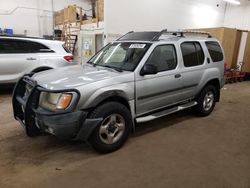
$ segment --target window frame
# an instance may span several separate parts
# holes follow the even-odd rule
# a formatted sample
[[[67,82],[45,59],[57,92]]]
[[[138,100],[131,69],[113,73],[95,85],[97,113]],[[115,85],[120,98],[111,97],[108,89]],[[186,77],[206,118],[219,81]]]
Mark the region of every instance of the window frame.
[[[182,58],[183,60],[183,64],[184,68],[189,68],[203,66],[205,64],[206,56],[204,50],[203,46],[202,48],[202,43],[199,41],[183,41],[180,45],[180,49]],[[196,52],[198,58],[198,53],[197,48],[195,44],[195,43],[199,45],[200,45],[204,58],[202,62],[202,64],[200,64],[193,66],[185,66],[184,58],[182,49],[182,45],[185,43],[190,43],[194,44],[194,45]]]
[[[144,64],[142,68],[143,70],[143,68],[147,63],[149,59],[154,52],[157,47],[166,46],[172,46],[174,50],[176,59],[176,65],[174,69],[165,70],[161,71],[158,71],[158,73],[173,71],[177,69],[179,64],[178,62],[179,58],[177,53],[177,49],[175,44],[173,43],[165,43],[167,44],[162,44],[156,45],[152,51],[151,52]]]

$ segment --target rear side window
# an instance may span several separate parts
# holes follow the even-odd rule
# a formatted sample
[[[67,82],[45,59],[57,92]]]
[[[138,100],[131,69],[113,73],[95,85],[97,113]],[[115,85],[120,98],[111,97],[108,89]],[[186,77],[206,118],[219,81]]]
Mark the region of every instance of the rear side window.
[[[201,65],[204,63],[205,58],[204,53],[200,44],[201,43],[195,42],[185,42],[181,44],[181,48],[184,62],[184,66],[187,67],[191,67]]]
[[[42,44],[35,42],[22,40],[8,39],[0,39],[0,54],[4,54],[25,53],[42,53],[55,52],[46,46]]]
[[[55,52],[46,46],[42,44],[34,42],[28,42],[28,44],[31,50],[29,51],[32,53],[42,53]]]
[[[208,42],[206,42],[206,47],[207,45],[208,50],[213,62],[217,62],[222,61],[224,57],[223,58],[223,53],[221,48],[218,42],[212,41]]]

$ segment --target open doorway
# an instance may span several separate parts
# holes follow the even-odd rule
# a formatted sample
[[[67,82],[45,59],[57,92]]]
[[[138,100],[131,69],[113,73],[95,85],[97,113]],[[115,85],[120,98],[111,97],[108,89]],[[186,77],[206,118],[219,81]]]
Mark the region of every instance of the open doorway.
[[[96,34],[95,37],[95,52],[97,52],[102,49],[103,45],[104,45],[103,40],[103,34]]]
[[[248,35],[248,32],[246,31],[242,31],[241,39],[240,43],[238,56],[237,63],[237,68],[238,66],[240,71],[244,65],[245,61],[244,63],[244,58],[246,47]]]

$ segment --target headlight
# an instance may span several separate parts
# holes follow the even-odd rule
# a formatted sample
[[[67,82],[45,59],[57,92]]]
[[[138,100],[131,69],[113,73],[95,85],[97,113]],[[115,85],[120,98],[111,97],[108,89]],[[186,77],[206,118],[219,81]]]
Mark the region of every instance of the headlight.
[[[71,104],[73,100],[74,96],[73,93],[56,93],[42,92],[40,96],[40,98],[39,105],[43,108],[53,111],[60,110],[64,110],[68,108]]]

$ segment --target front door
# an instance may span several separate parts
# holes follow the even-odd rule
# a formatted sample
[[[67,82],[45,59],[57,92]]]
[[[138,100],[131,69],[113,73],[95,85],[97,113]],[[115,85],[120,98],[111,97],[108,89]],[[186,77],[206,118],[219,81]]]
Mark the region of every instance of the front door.
[[[157,69],[157,73],[152,75],[143,75],[138,74],[136,77],[136,111],[137,115],[141,115],[148,112],[173,104],[181,100],[182,96],[179,91],[182,87],[182,78],[178,71],[180,67],[178,63],[177,53],[176,50],[176,46],[172,44],[165,44],[163,45],[156,46],[146,62],[145,65],[148,64],[154,65]]]

